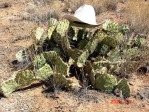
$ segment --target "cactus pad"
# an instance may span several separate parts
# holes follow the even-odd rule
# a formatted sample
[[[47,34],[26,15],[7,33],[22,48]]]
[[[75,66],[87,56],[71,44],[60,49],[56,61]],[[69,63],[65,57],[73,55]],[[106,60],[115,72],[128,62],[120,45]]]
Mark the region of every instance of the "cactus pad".
[[[86,51],[85,51],[78,57],[77,66],[79,67],[83,67],[84,66],[87,59],[89,55],[89,53],[87,49]]]
[[[34,57],[33,64],[36,70],[37,69],[38,69],[44,66],[46,62],[46,59],[45,59],[43,54],[38,54],[40,55],[37,55]]]
[[[56,26],[58,22],[57,19],[53,18],[50,18],[49,25],[50,26]]]
[[[69,25],[69,21],[65,19],[62,19],[62,20],[58,22],[56,29],[56,32],[62,37],[64,37],[67,31],[68,31]]]
[[[13,79],[9,79],[7,80],[2,83],[1,82],[0,89],[0,93],[7,97],[8,95],[9,97],[9,94],[13,92],[17,89],[18,85],[18,83]]]
[[[54,51],[51,51],[43,53],[44,56],[47,61],[51,66],[53,68],[53,72],[54,70],[57,74],[58,73],[65,75],[68,75],[69,73],[69,68],[68,64],[64,62],[60,56]]]
[[[119,25],[116,23],[110,20],[106,20],[103,25],[103,29],[106,31],[114,33],[117,32],[119,32]]]
[[[15,77],[15,81],[17,82],[19,86],[17,87],[23,87],[27,85],[29,85],[34,81],[36,80],[35,73],[34,75],[33,71],[29,70],[24,70],[26,71],[21,71],[17,73]]]
[[[121,79],[116,86],[114,91],[117,95],[118,94],[120,93],[117,93],[121,91],[124,98],[130,97],[130,88],[126,79]]]
[[[101,75],[102,74],[96,74],[95,78],[96,76],[95,83],[95,88],[100,90],[103,91],[111,92],[116,84],[117,84],[117,80],[114,76],[109,74],[105,74]]]
[[[41,80],[47,80],[53,73],[53,71],[51,67],[49,66],[51,65],[45,64],[44,66],[39,69],[35,72],[36,75],[36,79]]]
[[[43,42],[47,37],[46,33],[44,29],[40,27],[38,27],[35,31],[35,37],[32,38],[35,38],[36,42],[37,41]]]

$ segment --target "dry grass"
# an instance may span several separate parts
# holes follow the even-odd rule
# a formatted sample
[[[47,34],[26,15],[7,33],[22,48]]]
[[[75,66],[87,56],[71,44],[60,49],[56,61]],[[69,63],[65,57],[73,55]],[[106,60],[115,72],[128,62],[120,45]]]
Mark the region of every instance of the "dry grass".
[[[73,12],[79,7],[84,4],[88,4],[93,6],[95,9],[95,11],[97,15],[103,12],[111,10],[109,11],[113,10],[112,11],[117,9],[117,5],[119,1],[120,0],[99,0],[101,1],[97,0],[76,0],[78,1],[70,0],[64,0],[65,3],[66,1],[66,3],[69,8],[71,8],[72,12]]]
[[[141,0],[134,0],[127,2],[126,5],[125,17],[127,18],[127,22],[129,23],[131,29],[131,33],[132,32],[138,33],[149,34],[149,2],[145,1],[147,2],[143,1],[141,3]]]
[[[59,19],[60,18],[65,14],[63,13],[67,13],[69,12],[74,13],[78,8],[84,4],[88,4],[93,6],[95,9],[96,15],[98,15],[103,12],[105,12],[110,10],[111,11],[115,11],[117,9],[117,5],[119,0],[100,0],[102,1],[96,0],[76,0],[78,1],[70,0],[39,0],[35,1],[37,0],[32,0],[32,5],[33,3],[36,7],[36,9],[35,8],[33,9],[29,9],[29,11],[28,12],[32,14],[32,10],[37,10],[38,10],[39,14],[37,15],[35,15],[37,19],[39,18],[38,22],[39,21],[45,21],[52,17]],[[46,10],[44,9],[48,9],[45,7],[48,7],[49,9],[50,10]],[[43,14],[42,10],[45,10],[44,14]],[[33,20],[35,19],[34,17]]]
[[[64,13],[67,8],[66,4],[58,0],[53,0],[55,1],[51,1],[50,4],[50,11],[51,17],[58,18],[59,18],[63,15],[63,11]]]
[[[86,2],[84,1],[86,0],[64,0],[64,2],[65,2],[68,9],[70,8],[72,11],[73,12],[77,9]]]

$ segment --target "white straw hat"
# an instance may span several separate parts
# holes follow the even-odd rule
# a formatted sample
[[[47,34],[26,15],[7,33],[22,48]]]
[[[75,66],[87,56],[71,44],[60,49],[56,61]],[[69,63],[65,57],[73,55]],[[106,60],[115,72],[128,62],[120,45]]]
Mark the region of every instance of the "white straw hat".
[[[98,26],[102,24],[103,24],[103,22],[99,23],[96,22],[96,18],[95,11],[93,7],[94,6],[88,5],[84,5],[80,7],[76,10],[74,15],[64,15],[64,18],[70,21],[71,22],[76,22],[83,23],[93,26]]]

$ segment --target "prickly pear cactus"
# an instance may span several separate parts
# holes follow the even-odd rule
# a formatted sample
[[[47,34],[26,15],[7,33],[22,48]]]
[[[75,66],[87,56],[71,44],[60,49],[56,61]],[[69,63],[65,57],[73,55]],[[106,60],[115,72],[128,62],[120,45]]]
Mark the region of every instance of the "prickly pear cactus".
[[[146,39],[141,37],[139,38],[132,38],[124,39],[129,29],[127,25],[120,26],[116,23],[110,20],[104,22],[101,29],[89,29],[91,28],[73,26],[68,20],[64,19],[58,20],[51,18],[49,22],[48,31],[45,31],[42,27],[37,28],[32,36],[35,41],[32,45],[35,47],[34,52],[38,54],[30,55],[32,66],[29,68],[24,69],[26,70],[21,70],[17,72],[9,79],[4,82],[0,84],[0,92],[6,96],[7,96],[14,91],[22,87],[27,86],[31,84],[35,81],[44,80],[49,80],[49,77],[52,78],[54,83],[60,87],[63,86],[69,89],[77,90],[82,87],[83,83],[82,78],[83,77],[87,78],[89,85],[98,90],[112,92],[110,91],[115,91],[115,93],[121,91],[124,97],[130,97],[130,89],[126,79],[122,79],[117,84],[117,78],[116,74],[120,74],[122,72],[127,69],[129,72],[129,69],[134,70],[139,64],[139,62],[135,60],[142,55],[141,52],[142,52],[141,48],[143,48],[146,42]],[[20,55],[16,54],[16,57],[20,63],[24,58],[22,51]],[[26,54],[31,54],[30,46],[26,52]],[[40,51],[42,47],[43,51]],[[78,79],[74,78],[78,76]]]

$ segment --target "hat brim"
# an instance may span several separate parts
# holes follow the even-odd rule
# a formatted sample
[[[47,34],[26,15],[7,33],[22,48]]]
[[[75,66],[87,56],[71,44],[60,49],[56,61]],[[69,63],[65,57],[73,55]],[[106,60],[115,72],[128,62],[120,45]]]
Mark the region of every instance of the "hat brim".
[[[88,26],[95,27],[100,25],[104,23],[104,21],[100,23],[94,24],[88,23],[81,20],[77,18],[72,15],[65,15],[62,17],[68,20],[73,24],[79,24],[84,26]],[[80,23],[85,23],[83,24]]]

